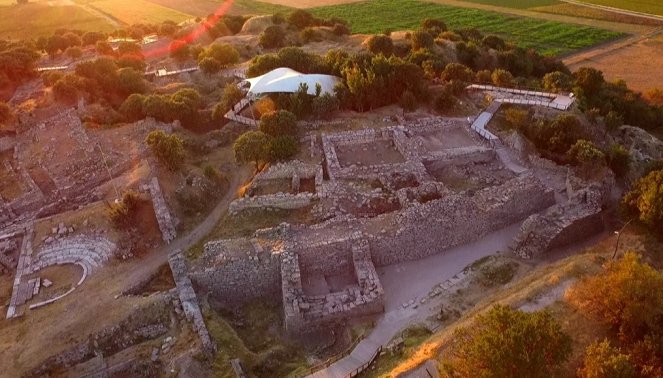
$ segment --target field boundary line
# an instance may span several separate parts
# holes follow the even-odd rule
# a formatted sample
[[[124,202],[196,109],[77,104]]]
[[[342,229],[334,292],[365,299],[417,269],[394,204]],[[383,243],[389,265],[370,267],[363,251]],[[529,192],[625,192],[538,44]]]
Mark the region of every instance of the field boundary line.
[[[637,43],[658,35],[663,34],[663,27],[660,27],[646,34],[633,36],[619,39],[589,48],[583,51],[577,51],[564,57],[561,57],[564,64],[568,66],[581,63],[582,62],[612,54],[616,51],[633,45]]]
[[[661,16],[649,13],[635,11],[607,6],[597,4],[587,3],[582,1],[572,0],[560,0],[563,2],[576,5],[581,6],[603,10],[621,14],[651,19],[661,21],[663,21],[663,16]]]

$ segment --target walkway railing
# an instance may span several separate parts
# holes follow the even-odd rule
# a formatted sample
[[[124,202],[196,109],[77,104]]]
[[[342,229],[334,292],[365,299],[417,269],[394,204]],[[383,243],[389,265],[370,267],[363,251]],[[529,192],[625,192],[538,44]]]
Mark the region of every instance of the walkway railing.
[[[374,353],[369,360],[359,367],[354,370],[343,378],[350,378],[358,376],[359,374],[365,370],[374,362],[377,357],[381,352],[383,348],[381,344],[376,351]]]

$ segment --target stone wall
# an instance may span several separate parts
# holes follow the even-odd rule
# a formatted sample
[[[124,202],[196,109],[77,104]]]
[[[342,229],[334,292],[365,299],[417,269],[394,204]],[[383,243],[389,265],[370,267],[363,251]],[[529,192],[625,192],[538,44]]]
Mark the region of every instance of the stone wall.
[[[246,302],[258,298],[273,297],[280,292],[280,250],[278,246],[267,245],[263,246],[255,239],[238,239],[234,240],[220,240],[206,243],[203,256],[192,262],[190,277],[196,287],[209,291],[215,296],[230,304]]]
[[[159,228],[162,234],[162,239],[167,243],[169,243],[176,238],[176,223],[169,210],[162,194],[160,186],[157,177],[153,177],[150,182],[149,189],[152,200],[155,213]]]
[[[316,194],[304,192],[296,194],[280,193],[269,195],[250,197],[243,197],[233,201],[229,206],[229,211],[233,216],[243,211],[252,210],[270,209],[285,210],[292,210],[302,208],[311,205],[317,198]]]
[[[213,356],[216,350],[216,346],[210,336],[206,326],[204,320],[198,300],[191,281],[187,273],[186,260],[179,249],[169,256],[169,264],[175,281],[179,299],[187,319],[192,323],[194,329],[198,334],[202,344],[203,352],[209,357]]]

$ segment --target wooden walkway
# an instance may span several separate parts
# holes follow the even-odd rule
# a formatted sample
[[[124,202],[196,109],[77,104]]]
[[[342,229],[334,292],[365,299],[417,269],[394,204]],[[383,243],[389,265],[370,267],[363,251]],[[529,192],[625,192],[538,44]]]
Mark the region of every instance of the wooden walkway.
[[[244,109],[250,105],[250,100],[243,98],[228,111],[224,116],[225,118],[233,121],[251,126],[257,128],[259,123],[257,120],[242,116],[241,113]]]

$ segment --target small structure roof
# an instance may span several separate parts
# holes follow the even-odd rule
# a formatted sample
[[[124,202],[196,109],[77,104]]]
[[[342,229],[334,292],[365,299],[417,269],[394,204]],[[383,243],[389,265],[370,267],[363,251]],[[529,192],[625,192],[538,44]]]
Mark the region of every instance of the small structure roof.
[[[306,84],[308,88],[307,93],[311,95],[316,95],[316,84],[320,84],[322,90],[321,93],[325,93],[334,94],[334,86],[342,80],[337,76],[318,74],[303,74],[289,68],[277,68],[263,75],[245,80],[250,84],[249,94],[257,95],[267,93],[293,93],[297,91],[302,83]]]

